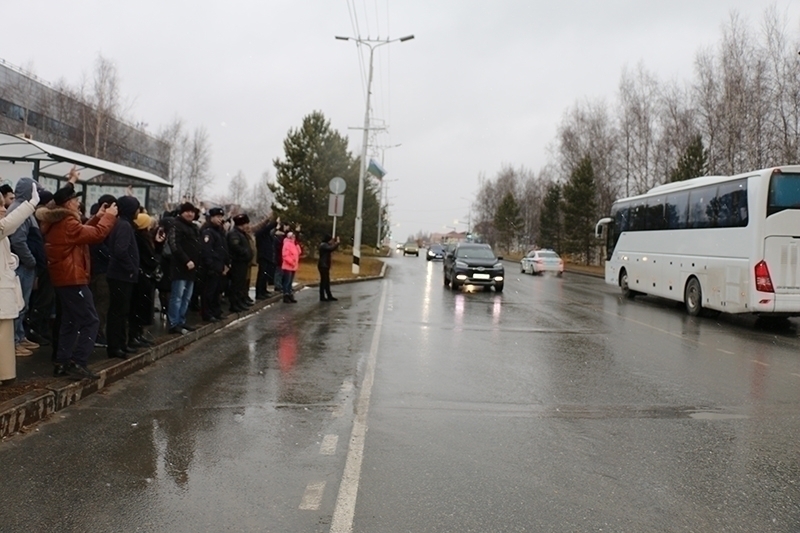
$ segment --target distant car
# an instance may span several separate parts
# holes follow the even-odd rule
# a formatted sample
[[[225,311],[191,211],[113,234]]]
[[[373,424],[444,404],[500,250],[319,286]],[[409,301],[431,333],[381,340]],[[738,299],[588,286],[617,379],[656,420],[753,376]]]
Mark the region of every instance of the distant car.
[[[396,250],[399,251],[403,250],[404,246],[404,244],[402,243],[398,243],[396,246]]]
[[[546,249],[530,251],[520,262],[520,269],[521,273],[526,273],[534,275],[539,275],[545,272],[553,272],[559,277],[563,275],[564,269],[564,262],[555,251]]]
[[[435,260],[443,260],[445,253],[445,248],[441,245],[435,244],[430,245],[426,254],[426,258],[428,261]]]
[[[419,256],[419,249],[418,245],[414,242],[408,242],[403,245],[403,255],[412,255]]]
[[[470,285],[488,287],[494,287],[496,292],[502,292],[504,287],[504,266],[502,262],[502,257],[497,256],[488,244],[462,243],[456,245],[453,251],[446,254],[443,265],[445,287],[448,285],[455,292],[465,285]]]

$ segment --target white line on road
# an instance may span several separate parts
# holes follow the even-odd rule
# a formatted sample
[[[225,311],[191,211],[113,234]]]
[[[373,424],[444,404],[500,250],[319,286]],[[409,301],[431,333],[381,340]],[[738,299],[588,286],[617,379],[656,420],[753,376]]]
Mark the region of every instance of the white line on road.
[[[754,363],[767,367],[771,366],[770,365],[766,363],[760,361],[754,360],[750,360]]]
[[[367,417],[374,378],[378,347],[381,334],[387,291],[387,284],[384,280],[377,319],[360,394],[356,407],[356,416],[353,424],[345,467],[338,494],[330,529],[330,533],[352,533],[354,514],[360,476],[367,425]]]
[[[322,481],[323,482],[313,482],[308,484],[299,507],[300,510],[318,510],[322,499],[326,482]]]
[[[719,351],[726,354],[733,355],[736,353],[725,350],[717,348],[717,351]]]
[[[338,435],[333,434],[329,434],[324,437],[320,447],[320,455],[335,455],[338,442]]]
[[[798,377],[800,377],[800,374],[795,373],[791,373],[791,375]]]

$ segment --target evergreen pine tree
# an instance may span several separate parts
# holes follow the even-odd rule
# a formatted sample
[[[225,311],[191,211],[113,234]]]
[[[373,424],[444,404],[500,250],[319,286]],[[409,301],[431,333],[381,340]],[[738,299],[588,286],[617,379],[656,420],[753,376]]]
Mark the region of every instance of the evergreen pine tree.
[[[352,238],[357,204],[359,160],[353,157],[347,148],[347,138],[330,128],[330,123],[321,112],[315,111],[304,118],[300,128],[289,131],[284,142],[284,159],[273,160],[276,170],[276,183],[270,184],[276,203],[275,210],[286,221],[301,225],[306,245],[315,250],[319,237],[332,231],[332,217],[328,216],[329,182],[334,177],[342,177],[348,184],[345,192],[344,215],[337,220],[337,232],[344,244]],[[377,194],[375,185],[366,182],[362,220],[368,220],[369,213],[374,211],[375,226],[370,233],[371,223],[365,222],[363,226],[363,241],[370,237],[374,240],[377,236]]]
[[[540,214],[540,232],[538,245],[543,248],[549,248],[554,250],[559,253],[563,252],[562,236],[563,230],[561,218],[561,188],[560,184],[554,182],[549,185],[547,189]]]
[[[563,190],[563,202],[565,246],[567,252],[578,254],[582,255],[586,264],[590,264],[594,238],[593,232],[596,219],[596,184],[591,159],[586,155],[573,171]]]
[[[676,182],[707,175],[707,152],[703,145],[702,136],[698,134],[692,138],[684,153],[679,160],[676,167],[670,174],[670,182]]]
[[[523,225],[520,208],[511,192],[508,192],[504,197],[498,206],[494,218],[494,227],[496,231],[499,244],[507,250],[509,249],[519,235],[519,233]]]

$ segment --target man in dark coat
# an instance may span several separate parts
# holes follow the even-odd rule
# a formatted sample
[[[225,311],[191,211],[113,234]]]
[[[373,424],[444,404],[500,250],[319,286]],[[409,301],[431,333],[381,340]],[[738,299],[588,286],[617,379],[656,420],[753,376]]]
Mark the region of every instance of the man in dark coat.
[[[109,291],[106,276],[110,258],[110,254],[107,243],[103,242],[89,246],[91,257],[91,277],[89,287],[92,292],[100,323],[98,334],[95,342],[96,346],[103,347],[107,346],[106,339],[106,326],[107,314],[110,303]],[[103,205],[107,207],[117,202],[116,198],[109,194],[104,194],[90,208],[90,215],[94,216]]]
[[[249,218],[245,213],[233,217],[234,226],[227,235],[228,250],[231,260],[229,298],[231,312],[239,312],[250,308],[247,302],[249,289],[249,279],[250,265],[253,258],[253,250],[250,244],[249,231]]]
[[[110,298],[106,326],[107,351],[108,357],[126,359],[134,350],[128,346],[128,323],[133,289],[138,280],[140,263],[140,257],[133,221],[138,213],[139,202],[134,196],[122,196],[117,200],[118,220],[106,241],[110,255],[108,269],[106,275]]]
[[[330,272],[332,260],[332,252],[338,248],[339,244],[339,237],[333,238],[329,235],[325,235],[319,247],[319,252],[318,269],[320,273],[320,283],[319,287],[320,301],[334,301],[339,300],[331,294],[330,279]]]
[[[201,252],[202,263],[205,274],[205,281],[201,298],[201,315],[203,320],[209,322],[216,322],[222,318],[222,311],[220,301],[220,296],[223,289],[225,277],[230,269],[230,261],[225,232],[223,225],[224,217],[224,212],[222,208],[216,207],[208,210],[207,219],[201,230],[202,247]]]
[[[194,223],[196,211],[193,204],[186,202],[180,206],[178,215],[175,219],[168,236],[168,243],[171,254],[170,271],[172,280],[168,313],[168,318],[170,327],[169,332],[175,334],[184,334],[196,328],[186,325],[186,315],[196,279],[196,273],[201,255],[201,243],[199,230]]]
[[[273,234],[273,230],[280,224],[280,216],[272,220],[272,216],[265,224],[261,224],[254,232],[257,252],[258,270],[256,285],[256,300],[262,300],[267,299],[270,295],[268,288],[269,284],[275,285],[275,246]]]

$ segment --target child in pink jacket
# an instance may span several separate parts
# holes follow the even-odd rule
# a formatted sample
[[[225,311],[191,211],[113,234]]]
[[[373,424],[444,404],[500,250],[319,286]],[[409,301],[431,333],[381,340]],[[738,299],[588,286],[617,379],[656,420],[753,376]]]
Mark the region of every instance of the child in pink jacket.
[[[283,243],[282,254],[282,263],[281,268],[283,272],[282,282],[284,295],[283,299],[284,303],[298,303],[293,295],[292,284],[299,265],[299,261],[301,253],[301,246],[297,243],[295,233],[291,231],[287,233]]]

